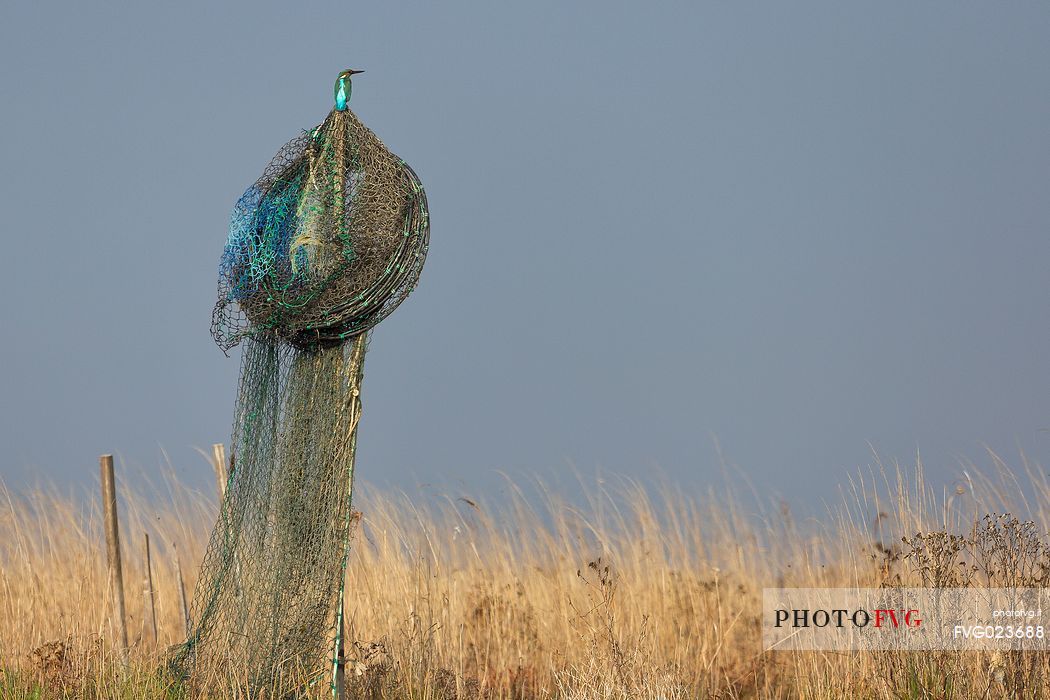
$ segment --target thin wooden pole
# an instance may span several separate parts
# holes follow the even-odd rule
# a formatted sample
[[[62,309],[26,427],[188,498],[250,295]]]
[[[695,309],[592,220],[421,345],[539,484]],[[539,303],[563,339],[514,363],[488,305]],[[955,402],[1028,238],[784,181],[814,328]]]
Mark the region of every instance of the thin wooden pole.
[[[113,460],[112,455],[101,455],[100,460],[103,506],[108,556],[108,567],[111,590],[118,616],[121,650],[126,652],[128,645],[125,599],[124,595],[122,566]]]
[[[217,443],[213,445],[213,465],[215,472],[220,500],[224,498],[226,491],[228,478],[225,445],[222,443]]]
[[[214,443],[213,447],[213,467],[215,472],[220,502],[220,511],[223,506],[230,476],[233,472],[235,455],[231,454],[228,462],[224,443]],[[240,581],[241,568],[239,558],[235,563],[237,573],[235,586],[235,596],[241,596]]]
[[[176,547],[173,542],[172,546],[175,553],[175,563],[177,583],[180,596],[180,602],[183,620],[184,620],[184,632],[187,637],[190,632],[190,617],[185,588],[184,580],[182,575],[180,561]]]
[[[153,645],[156,646],[158,639],[154,593],[151,561],[150,542],[148,533],[144,533],[144,565],[145,573],[143,582],[144,588],[144,604],[143,627],[145,627],[148,620],[150,626]],[[145,628],[143,631],[143,637],[145,637]]]

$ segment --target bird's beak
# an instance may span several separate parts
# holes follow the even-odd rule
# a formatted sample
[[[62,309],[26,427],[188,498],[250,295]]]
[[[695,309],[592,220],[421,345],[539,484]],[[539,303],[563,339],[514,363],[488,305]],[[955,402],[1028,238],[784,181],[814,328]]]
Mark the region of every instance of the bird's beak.
[[[363,70],[357,70],[349,69],[348,71],[347,69],[347,74],[351,75],[356,74],[362,73],[365,71]]]

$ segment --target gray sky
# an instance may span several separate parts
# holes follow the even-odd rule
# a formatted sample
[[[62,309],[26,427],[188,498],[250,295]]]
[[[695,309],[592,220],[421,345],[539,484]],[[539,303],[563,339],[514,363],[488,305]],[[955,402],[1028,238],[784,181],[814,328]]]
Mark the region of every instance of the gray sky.
[[[834,485],[873,460],[869,443],[887,460],[911,461],[920,449],[934,478],[949,480],[963,458],[983,463],[982,445],[1049,463],[1050,263],[1050,4],[1032,3],[533,3],[104,3],[5,3],[0,10],[0,77],[3,85],[0,178],[5,264],[0,280],[0,413],[1,475],[14,483],[37,474],[61,481],[94,478],[98,453],[114,451],[134,468],[157,469],[163,448],[190,479],[208,475],[194,448],[228,438],[239,362],[224,357],[208,336],[216,273],[231,207],[283,142],[325,117],[338,70],[361,67],[351,107],[423,180],[431,202],[432,248],[419,290],[375,332],[367,364],[359,467],[364,479],[406,486],[438,479],[483,489],[495,469],[546,474],[599,468],[646,478],[656,467],[693,489],[721,474],[715,444],[766,492],[804,501],[834,496]]]

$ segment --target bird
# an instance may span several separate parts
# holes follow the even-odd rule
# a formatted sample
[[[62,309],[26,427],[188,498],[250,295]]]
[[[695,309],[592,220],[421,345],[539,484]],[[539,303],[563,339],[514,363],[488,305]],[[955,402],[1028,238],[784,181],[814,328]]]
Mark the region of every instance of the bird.
[[[355,74],[363,73],[363,70],[348,69],[339,73],[335,85],[335,95],[336,109],[339,111],[345,111],[351,95],[351,76]]]

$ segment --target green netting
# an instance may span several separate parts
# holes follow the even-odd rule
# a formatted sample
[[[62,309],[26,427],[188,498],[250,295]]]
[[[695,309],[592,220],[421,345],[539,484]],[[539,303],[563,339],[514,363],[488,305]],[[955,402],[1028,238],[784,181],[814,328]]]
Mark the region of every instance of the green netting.
[[[322,124],[287,143],[277,154],[257,182],[248,189],[235,206],[220,269],[219,297],[213,316],[213,334],[220,346],[227,350],[249,335],[275,336],[301,347],[344,340],[372,327],[392,311],[413,288],[425,259],[429,232],[427,204],[422,185],[412,169],[393,154],[348,110],[333,110]]]
[[[416,174],[391,152],[345,107],[350,72],[344,72],[337,83],[337,106],[321,124],[283,147],[260,178],[236,204],[220,269],[219,298],[213,318],[213,334],[224,351],[244,340],[229,483],[202,566],[193,604],[191,634],[174,658],[173,667],[196,693],[279,698],[298,697],[318,689],[327,690],[338,644],[340,597],[348,550],[356,433],[367,331],[402,302],[418,278],[428,244],[429,220],[425,196]]]

